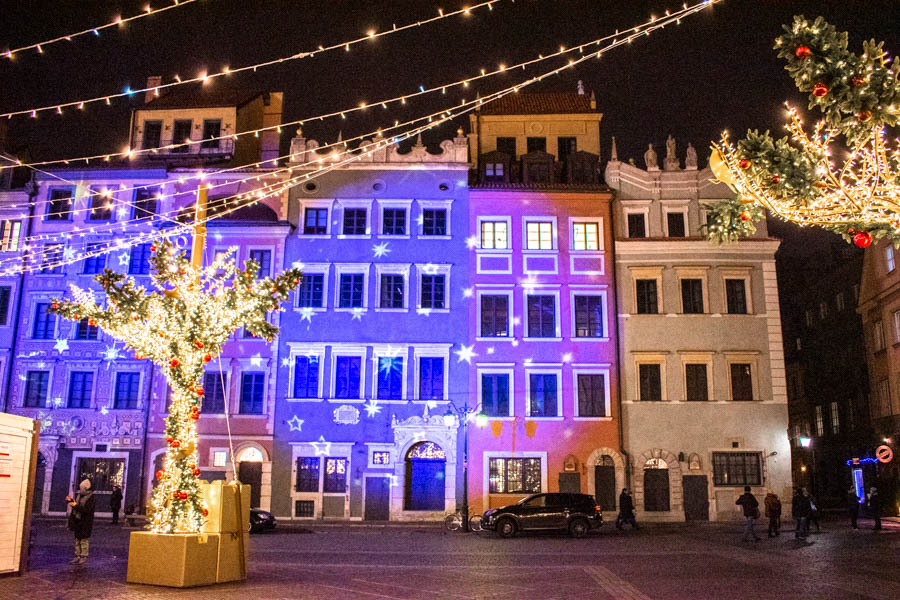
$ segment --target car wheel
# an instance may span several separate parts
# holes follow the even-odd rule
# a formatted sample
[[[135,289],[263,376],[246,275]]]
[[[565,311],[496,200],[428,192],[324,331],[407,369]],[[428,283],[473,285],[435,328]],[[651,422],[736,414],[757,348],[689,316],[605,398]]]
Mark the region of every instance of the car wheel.
[[[590,528],[589,523],[584,519],[579,518],[572,521],[569,526],[569,532],[571,536],[577,538],[581,538],[585,536],[588,532]]]
[[[496,531],[499,536],[506,538],[510,538],[516,535],[517,529],[516,523],[511,518],[503,518],[496,524]]]

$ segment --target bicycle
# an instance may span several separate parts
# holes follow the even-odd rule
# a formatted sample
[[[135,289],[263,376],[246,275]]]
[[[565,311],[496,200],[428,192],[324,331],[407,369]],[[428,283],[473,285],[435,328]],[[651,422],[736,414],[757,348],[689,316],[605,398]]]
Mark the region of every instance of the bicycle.
[[[463,516],[461,511],[448,514],[445,518],[444,523],[445,528],[451,531],[458,531],[463,525]],[[479,532],[483,530],[482,523],[482,517],[479,515],[474,515],[469,518],[469,529],[473,532]]]

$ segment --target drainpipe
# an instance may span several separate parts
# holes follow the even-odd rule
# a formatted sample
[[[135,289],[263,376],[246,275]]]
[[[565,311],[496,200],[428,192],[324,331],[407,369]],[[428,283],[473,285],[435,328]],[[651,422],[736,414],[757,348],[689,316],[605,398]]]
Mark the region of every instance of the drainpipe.
[[[145,405],[144,423],[143,430],[142,454],[140,476],[138,507],[138,513],[145,513],[146,498],[145,487],[146,482],[148,447],[148,429],[150,414],[152,403],[152,397],[155,369],[155,365],[150,361],[150,371],[148,389]]]
[[[622,325],[619,320],[620,304],[618,289],[617,266],[615,253],[616,241],[615,214],[614,206],[615,194],[613,189],[613,197],[610,202],[609,220],[612,237],[611,254],[611,271],[613,279],[614,300],[616,323],[616,352],[615,369],[617,385],[617,407],[619,418],[618,434],[619,448],[625,460],[625,487],[630,488],[631,472],[631,464],[625,447],[624,436],[623,401],[622,394],[623,383],[621,377],[621,369],[620,364],[624,351],[621,329]]]
[[[16,298],[16,308],[12,334],[12,339],[7,369],[6,380],[1,412],[9,412],[11,385],[13,374],[13,364],[16,351],[20,326],[25,277],[26,273],[24,269],[19,275],[18,288]],[[38,192],[38,185],[33,173],[28,185],[29,211],[25,240],[31,237],[33,226],[35,207],[34,199]],[[23,267],[28,263],[28,253],[24,250],[22,263]]]

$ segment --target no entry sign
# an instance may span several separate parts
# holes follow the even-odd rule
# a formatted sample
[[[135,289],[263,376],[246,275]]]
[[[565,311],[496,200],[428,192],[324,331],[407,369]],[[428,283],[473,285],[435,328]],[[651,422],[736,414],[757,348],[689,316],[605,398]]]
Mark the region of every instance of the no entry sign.
[[[875,455],[879,462],[884,463],[889,463],[893,458],[893,454],[892,450],[889,446],[885,445],[881,445],[875,450]]]

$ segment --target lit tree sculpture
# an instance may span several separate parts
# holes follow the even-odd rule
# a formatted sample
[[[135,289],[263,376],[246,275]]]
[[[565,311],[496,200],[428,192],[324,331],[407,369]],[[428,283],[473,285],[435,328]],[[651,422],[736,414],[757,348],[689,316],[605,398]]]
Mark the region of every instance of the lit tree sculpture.
[[[72,321],[86,320],[92,326],[97,326],[135,351],[135,358],[150,360],[161,367],[172,390],[172,398],[166,422],[167,449],[162,470],[156,473],[159,482],[152,497],[153,514],[147,528],[158,533],[198,533],[208,512],[201,500],[198,482],[197,421],[200,417],[203,394],[202,379],[205,365],[221,353],[223,344],[242,326],[253,335],[271,341],[279,330],[265,319],[268,312],[280,310],[280,304],[301,281],[299,269],[291,269],[275,277],[256,278],[260,266],[253,260],[246,261],[244,270],[238,269],[233,258],[234,248],[206,267],[202,267],[198,256],[193,262],[164,237],[151,247],[151,280],[155,291],[149,292],[130,277],[106,269],[95,278],[106,294],[105,305],[98,304],[92,291],[72,286],[73,300],[53,300],[50,311]]]
[[[733,241],[754,231],[753,222],[762,217],[762,207],[781,218],[804,226],[819,226],[839,234],[861,247],[868,247],[874,239],[887,238],[900,245],[900,156],[896,142],[888,142],[885,128],[898,124],[900,93],[897,58],[889,62],[882,43],[865,42],[861,56],[848,51],[847,33],[840,33],[820,17],[811,23],[799,15],[774,44],[799,90],[810,93],[810,108],[817,108],[824,114],[808,135],[796,110],[789,106],[788,136],[776,141],[766,132],[751,131],[734,147],[725,132],[719,144],[714,144],[709,165],[718,179],[730,185],[738,194],[738,199],[713,205],[709,213],[708,238],[718,242]],[[847,149],[835,148],[837,138],[843,138]]]

